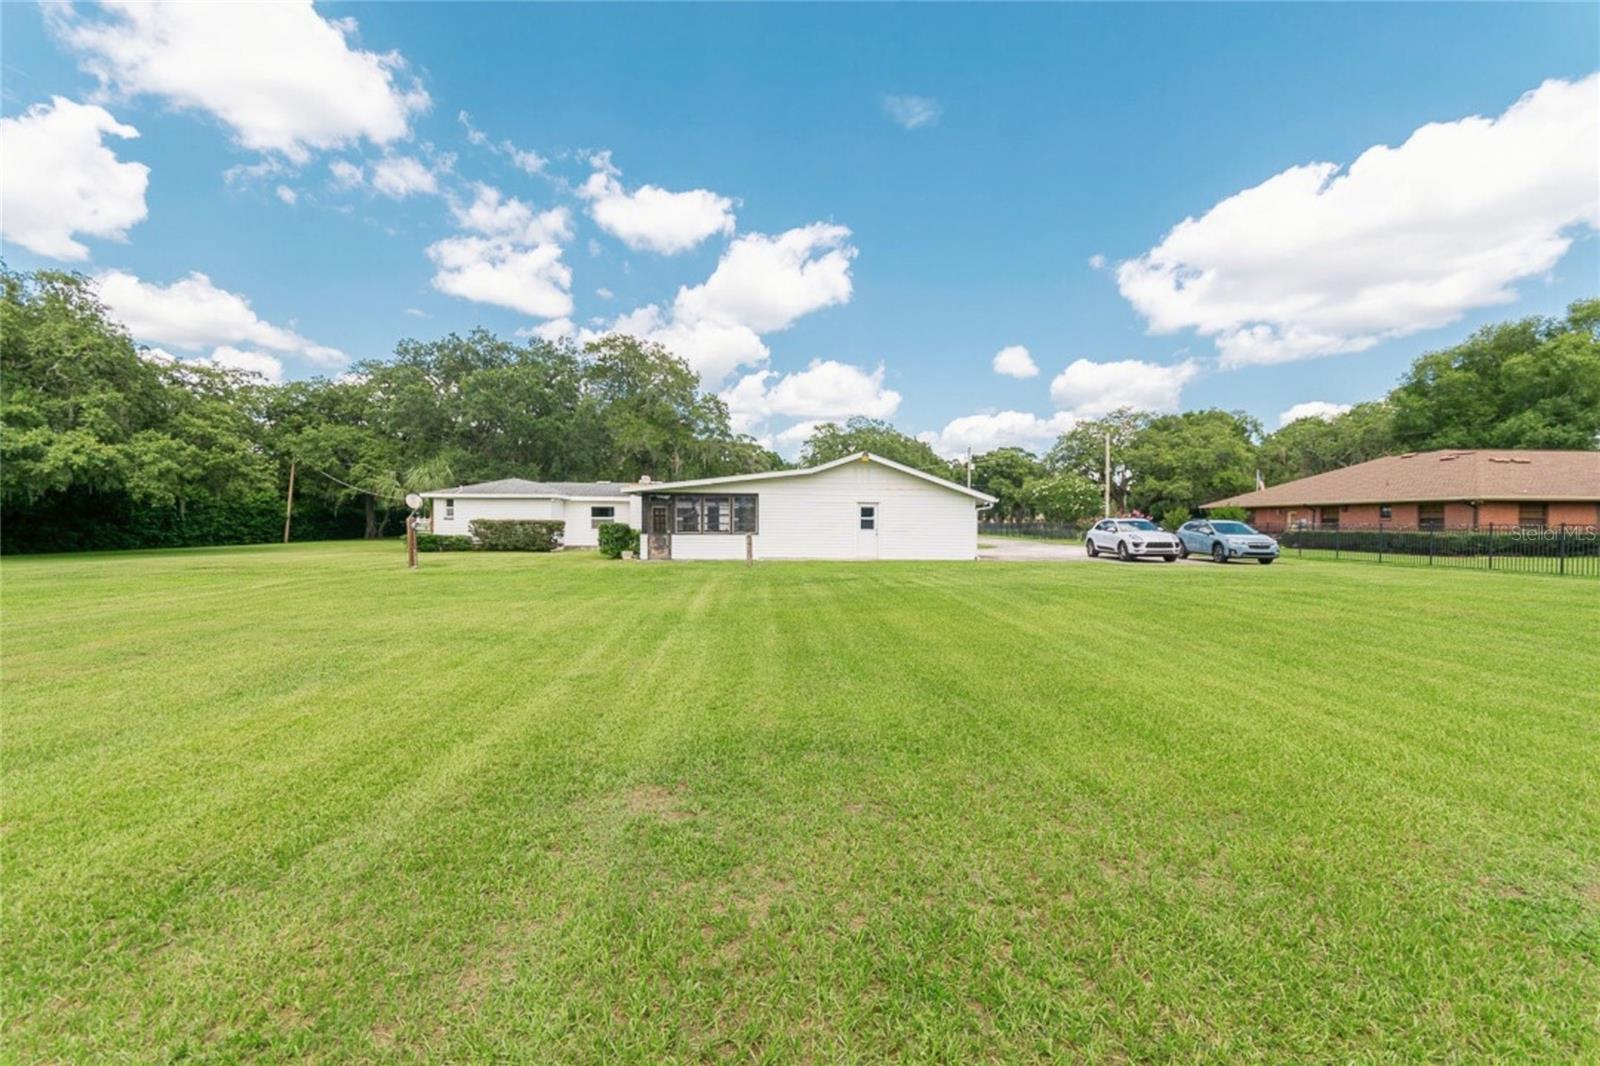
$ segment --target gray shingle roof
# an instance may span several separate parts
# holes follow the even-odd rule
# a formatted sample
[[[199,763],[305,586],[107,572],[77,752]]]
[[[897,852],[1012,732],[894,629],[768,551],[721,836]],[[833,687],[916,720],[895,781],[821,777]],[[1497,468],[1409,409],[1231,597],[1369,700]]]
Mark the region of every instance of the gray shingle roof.
[[[539,482],[516,478],[509,478],[443,489],[432,490],[426,495],[435,496],[492,496],[497,495],[569,497],[574,496],[622,496],[623,483],[610,482]]]

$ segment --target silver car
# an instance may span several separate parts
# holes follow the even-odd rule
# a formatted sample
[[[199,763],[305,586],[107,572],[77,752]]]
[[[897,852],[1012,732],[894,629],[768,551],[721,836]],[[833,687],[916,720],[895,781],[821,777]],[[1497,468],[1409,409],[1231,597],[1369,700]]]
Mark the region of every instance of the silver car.
[[[1235,559],[1254,558],[1263,564],[1271,564],[1279,555],[1279,545],[1273,538],[1257,531],[1245,523],[1232,520],[1201,520],[1189,521],[1178,528],[1181,555],[1186,558],[1191,555],[1209,555],[1216,563],[1227,563]]]
[[[1085,551],[1092,558],[1103,552],[1112,553],[1124,561],[1147,557],[1157,557],[1169,562],[1176,561],[1182,548],[1178,538],[1146,519],[1108,518],[1095,524],[1086,534]]]

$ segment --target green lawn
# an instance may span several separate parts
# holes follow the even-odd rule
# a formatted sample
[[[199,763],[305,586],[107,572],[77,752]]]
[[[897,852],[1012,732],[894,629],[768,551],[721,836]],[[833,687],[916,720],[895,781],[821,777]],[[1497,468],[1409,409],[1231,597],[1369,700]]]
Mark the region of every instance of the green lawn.
[[[10,559],[3,562],[4,1060],[315,1061],[1028,1060],[1224,1061],[1589,1060],[1600,1053],[1600,596],[1591,581],[1296,561],[1271,567],[1084,564],[624,564],[587,556],[431,555],[414,575],[393,543]]]

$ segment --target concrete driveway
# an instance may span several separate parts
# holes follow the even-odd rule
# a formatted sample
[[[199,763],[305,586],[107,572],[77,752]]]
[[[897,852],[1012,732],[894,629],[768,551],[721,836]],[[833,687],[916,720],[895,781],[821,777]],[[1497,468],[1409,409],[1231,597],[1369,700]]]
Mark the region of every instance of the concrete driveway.
[[[1082,544],[1067,544],[1028,540],[1010,537],[987,537],[979,536],[979,558],[985,560],[1012,561],[1041,561],[1074,562],[1089,561]]]
[[[1009,537],[987,537],[979,535],[979,560],[1030,562],[1044,561],[1053,562],[1090,562],[1082,544],[1056,543]],[[1186,565],[1211,565],[1209,558],[1191,557],[1182,562]],[[1103,553],[1096,562],[1117,564],[1115,557]],[[1157,560],[1138,560],[1156,566]]]

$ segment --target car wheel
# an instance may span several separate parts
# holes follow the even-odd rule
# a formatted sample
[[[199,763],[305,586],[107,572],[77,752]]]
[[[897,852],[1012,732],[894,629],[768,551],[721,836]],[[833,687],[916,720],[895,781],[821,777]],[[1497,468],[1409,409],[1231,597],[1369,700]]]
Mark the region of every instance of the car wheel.
[[[1098,550],[1092,539],[1086,539],[1085,544],[1085,549],[1086,553],[1089,558],[1095,558],[1098,554]]]
[[[1272,557],[1263,557],[1258,559],[1258,562],[1262,565],[1269,565],[1275,561]]]
[[[1229,560],[1225,550],[1222,544],[1219,542],[1213,545],[1211,553],[1214,562],[1221,564],[1226,564]]]
[[[1117,548],[1117,554],[1119,559],[1124,562],[1130,561],[1131,557],[1128,550],[1126,542],[1119,541]]]
[[[1174,555],[1167,555],[1163,557],[1163,561],[1168,562],[1174,562],[1178,560],[1178,556]]]

